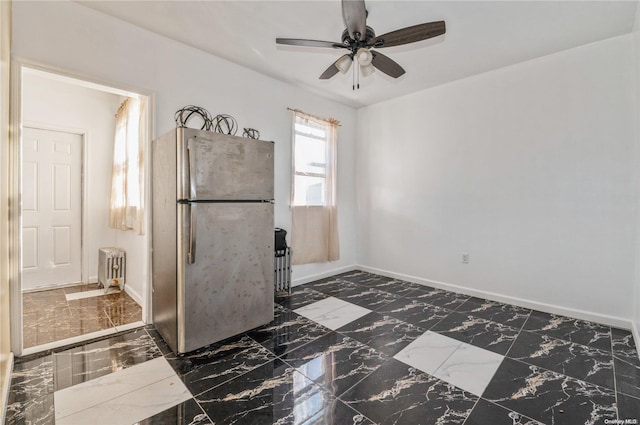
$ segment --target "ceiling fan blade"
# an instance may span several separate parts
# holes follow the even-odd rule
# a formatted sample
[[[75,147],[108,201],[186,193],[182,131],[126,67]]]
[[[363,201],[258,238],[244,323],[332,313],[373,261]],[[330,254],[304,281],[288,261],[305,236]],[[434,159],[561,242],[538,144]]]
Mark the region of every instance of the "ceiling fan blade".
[[[337,65],[342,59],[349,56],[347,53],[339,58],[331,65],[327,68],[319,78],[320,79],[329,79],[333,77],[334,75],[338,73],[339,69]]]
[[[406,72],[399,64],[390,58],[378,52],[371,51],[373,57],[371,64],[376,68],[382,72],[394,78],[398,78]]]
[[[366,19],[367,15],[364,0],[342,0],[342,8],[344,20],[350,37],[355,40],[364,40],[366,33]],[[356,37],[356,33],[360,35]]]
[[[312,47],[340,48],[349,48],[343,44],[335,42],[316,40],[301,39],[285,38],[276,38],[276,44],[290,45]]]
[[[435,21],[437,22],[424,23],[390,32],[376,37],[373,41],[373,45],[377,48],[396,46],[415,42],[435,37],[443,34],[446,32],[445,21]]]

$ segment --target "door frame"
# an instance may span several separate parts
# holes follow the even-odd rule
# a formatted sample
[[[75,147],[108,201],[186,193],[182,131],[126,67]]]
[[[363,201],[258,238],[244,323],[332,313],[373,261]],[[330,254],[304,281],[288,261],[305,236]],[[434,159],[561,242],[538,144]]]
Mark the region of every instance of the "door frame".
[[[126,95],[133,94],[147,98],[147,108],[148,140],[144,141],[148,159],[151,152],[151,142],[155,137],[155,93],[147,88],[126,87],[121,84],[102,80],[21,58],[13,57],[11,64],[10,105],[9,112],[10,116],[8,168],[9,180],[8,184],[9,212],[8,240],[9,258],[8,270],[10,291],[11,319],[11,351],[17,356],[26,355],[52,348],[50,344],[34,347],[24,350],[23,341],[21,266],[22,262],[21,243],[22,218],[21,213],[21,189],[22,127],[32,123],[22,122],[22,75],[26,68],[58,75],[64,78],[70,78],[86,84],[87,87],[110,89],[113,93]],[[142,302],[142,320],[146,323],[152,323],[151,306],[151,226],[151,167],[149,162],[145,169],[145,221],[143,263]],[[85,202],[87,198],[84,167],[87,163],[87,149],[83,149],[82,230],[84,237],[87,224]],[[83,281],[89,277],[84,268],[89,266],[85,254],[85,248],[83,243],[82,254],[82,264]],[[87,130],[75,129],[77,131],[83,131],[83,148],[87,147]]]
[[[88,129],[84,129],[60,126],[30,121],[23,121],[20,129],[22,133],[24,128],[30,128],[48,131],[61,132],[79,135],[81,138],[81,186],[81,221],[80,225],[81,237],[81,282],[87,285],[89,277],[89,266],[88,261],[89,255],[88,248],[88,244],[85,243],[85,239],[88,235],[88,230],[87,226],[88,220],[88,203],[88,194],[86,180],[87,172],[86,167],[88,160],[89,148],[90,144],[86,142],[89,138],[89,133]],[[20,255],[22,258],[22,253],[20,250]],[[21,150],[23,145],[20,145]]]

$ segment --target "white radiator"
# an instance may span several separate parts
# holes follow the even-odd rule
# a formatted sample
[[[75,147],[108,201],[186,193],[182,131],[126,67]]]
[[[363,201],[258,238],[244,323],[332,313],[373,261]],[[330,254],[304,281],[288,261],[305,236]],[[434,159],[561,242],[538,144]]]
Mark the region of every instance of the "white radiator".
[[[125,281],[126,264],[125,251],[119,248],[108,247],[110,248],[99,248],[99,255],[98,278],[98,283],[103,285],[105,292],[107,292],[110,286],[118,286],[122,290],[124,289]]]
[[[291,249],[288,247],[283,250],[275,251],[275,257],[274,261],[275,271],[274,281],[275,287],[275,291],[278,292],[286,291],[291,292]]]

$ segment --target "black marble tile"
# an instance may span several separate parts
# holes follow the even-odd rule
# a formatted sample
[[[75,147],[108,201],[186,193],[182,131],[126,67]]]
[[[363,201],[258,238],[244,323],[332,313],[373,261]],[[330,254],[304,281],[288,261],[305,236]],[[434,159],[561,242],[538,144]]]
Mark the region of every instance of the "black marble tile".
[[[441,290],[426,286],[422,286],[412,293],[406,296],[411,299],[452,310],[454,310],[464,303],[464,302],[471,297],[465,295],[453,292]]]
[[[456,309],[456,312],[464,313],[509,326],[520,329],[527,319],[531,310],[515,306],[478,298],[473,297],[467,300],[466,302]]]
[[[25,399],[21,400],[17,400],[10,392],[6,413],[5,425],[51,425],[55,424],[54,404],[54,394],[52,393],[41,396],[29,396]]]
[[[291,293],[278,293],[275,297],[275,302],[291,310],[295,310],[296,309],[321,300],[329,296],[306,286],[299,286],[292,288]]]
[[[620,393],[632,396],[640,399],[640,365],[622,360],[614,356],[614,366],[616,385],[616,390]]]
[[[299,347],[331,331],[331,330],[296,313],[290,310],[281,307],[276,309],[274,316],[274,320],[270,323],[247,333],[253,339],[275,354],[280,355]]]
[[[276,358],[272,353],[248,337],[244,338],[236,343],[227,344],[210,351],[206,358],[201,357],[194,362],[195,366],[191,368],[192,370],[181,377],[187,387],[193,395],[197,395],[216,386],[256,368]]]
[[[502,355],[506,354],[519,333],[518,329],[469,315],[453,312],[451,314],[436,325],[431,328],[432,331]]]
[[[25,401],[31,398],[41,397],[54,392],[54,378],[53,359],[51,355],[47,355],[42,357],[15,363],[11,379],[11,396],[18,401]]]
[[[630,331],[612,328],[612,351],[614,356],[619,359],[623,360],[628,363],[640,366],[640,360],[633,336]]]
[[[341,279],[367,287],[370,287],[402,296],[406,295],[421,287],[421,285],[392,278],[373,274],[365,272],[353,272],[348,274],[340,275]]]
[[[213,423],[193,398],[146,419],[135,423],[134,425],[213,425]]]
[[[383,364],[389,357],[382,353],[353,339],[335,332],[332,332],[280,357],[286,362],[315,382],[323,385],[333,396],[338,396]]]
[[[476,397],[438,379],[393,359],[391,359],[339,398],[376,423],[384,424],[463,424],[476,402]]]
[[[508,353],[508,357],[560,373],[578,379],[609,388],[614,389],[613,361],[610,353],[586,346],[526,331],[522,331]]]
[[[421,287],[421,285],[396,279],[388,280],[384,279],[382,280],[377,280],[372,282],[367,285],[379,290],[385,291],[400,296],[406,296],[413,292]]]
[[[413,324],[427,330],[449,315],[451,311],[446,309],[428,304],[422,301],[414,300],[409,297],[400,299],[388,304],[376,311],[382,314],[387,314],[405,322]]]
[[[7,402],[5,424],[9,425],[46,424],[54,424],[54,418],[53,400],[54,384],[53,363],[51,354],[42,357],[26,361],[20,361],[15,364],[12,374],[10,390]]]
[[[616,419],[615,394],[612,390],[568,377],[564,375],[520,362],[509,358],[505,358],[493,378],[484,392],[482,397],[515,412],[519,412],[529,417],[547,424],[603,424],[607,420]]]
[[[216,425],[229,424],[250,425],[304,423],[314,417],[329,404],[334,402],[327,392],[320,386],[314,383],[282,361],[275,360],[257,368],[229,382],[225,385],[217,387],[196,397],[197,401]]]
[[[384,306],[400,298],[398,295],[372,288],[360,285],[355,286],[355,287],[342,291],[338,298],[368,309],[371,310],[375,310]]]
[[[627,420],[626,424],[633,423],[640,423],[640,399],[622,394],[618,393],[617,396],[618,419],[623,421]],[[633,422],[634,419],[637,422]]]
[[[244,334],[240,334],[212,344],[188,353],[178,355],[170,352],[164,356],[177,373],[182,376],[202,366],[210,363],[214,363],[228,355],[233,355],[250,348],[259,345],[253,340]]]
[[[595,323],[537,311],[533,311],[524,326],[524,330],[529,330],[537,333],[597,348],[606,351],[611,351],[611,329],[607,326]]]
[[[463,425],[526,425],[545,425],[541,423],[516,412],[504,408],[495,404],[488,402],[484,399],[480,399]]]
[[[143,328],[134,331],[59,352],[53,353],[53,368],[55,376],[54,387],[58,390],[97,378],[140,363],[162,356],[162,354],[151,337],[147,333]]]
[[[339,278],[332,278],[328,279],[325,279],[306,284],[304,286],[323,293],[329,296],[339,297],[347,291],[351,290],[352,291],[357,289],[358,285],[344,280]]]
[[[399,320],[391,316],[372,312],[340,328],[339,332],[383,352],[388,355],[393,356],[414,340],[425,332],[425,330],[414,325]]]
[[[334,276],[334,278],[339,278],[339,279],[353,283],[360,283],[367,282],[371,281],[375,279],[384,279],[385,277],[367,272],[359,270],[355,270],[348,272],[342,273]],[[385,279],[390,279],[389,277]]]
[[[304,425],[375,425],[371,421],[362,414],[349,407],[342,402],[336,399],[329,399],[329,401],[316,411],[313,416],[312,416],[304,422]]]
[[[145,330],[155,343],[157,347],[163,355],[172,355],[172,350],[166,342],[158,331],[152,326],[148,325],[149,326],[145,326]]]

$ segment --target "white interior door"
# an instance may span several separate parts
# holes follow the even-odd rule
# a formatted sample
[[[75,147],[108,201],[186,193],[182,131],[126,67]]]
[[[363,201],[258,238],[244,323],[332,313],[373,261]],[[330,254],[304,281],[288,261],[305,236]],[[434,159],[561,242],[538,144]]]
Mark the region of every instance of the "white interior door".
[[[40,287],[81,282],[81,250],[82,136],[77,134],[25,127],[23,133],[22,195],[22,289],[26,290]]]

